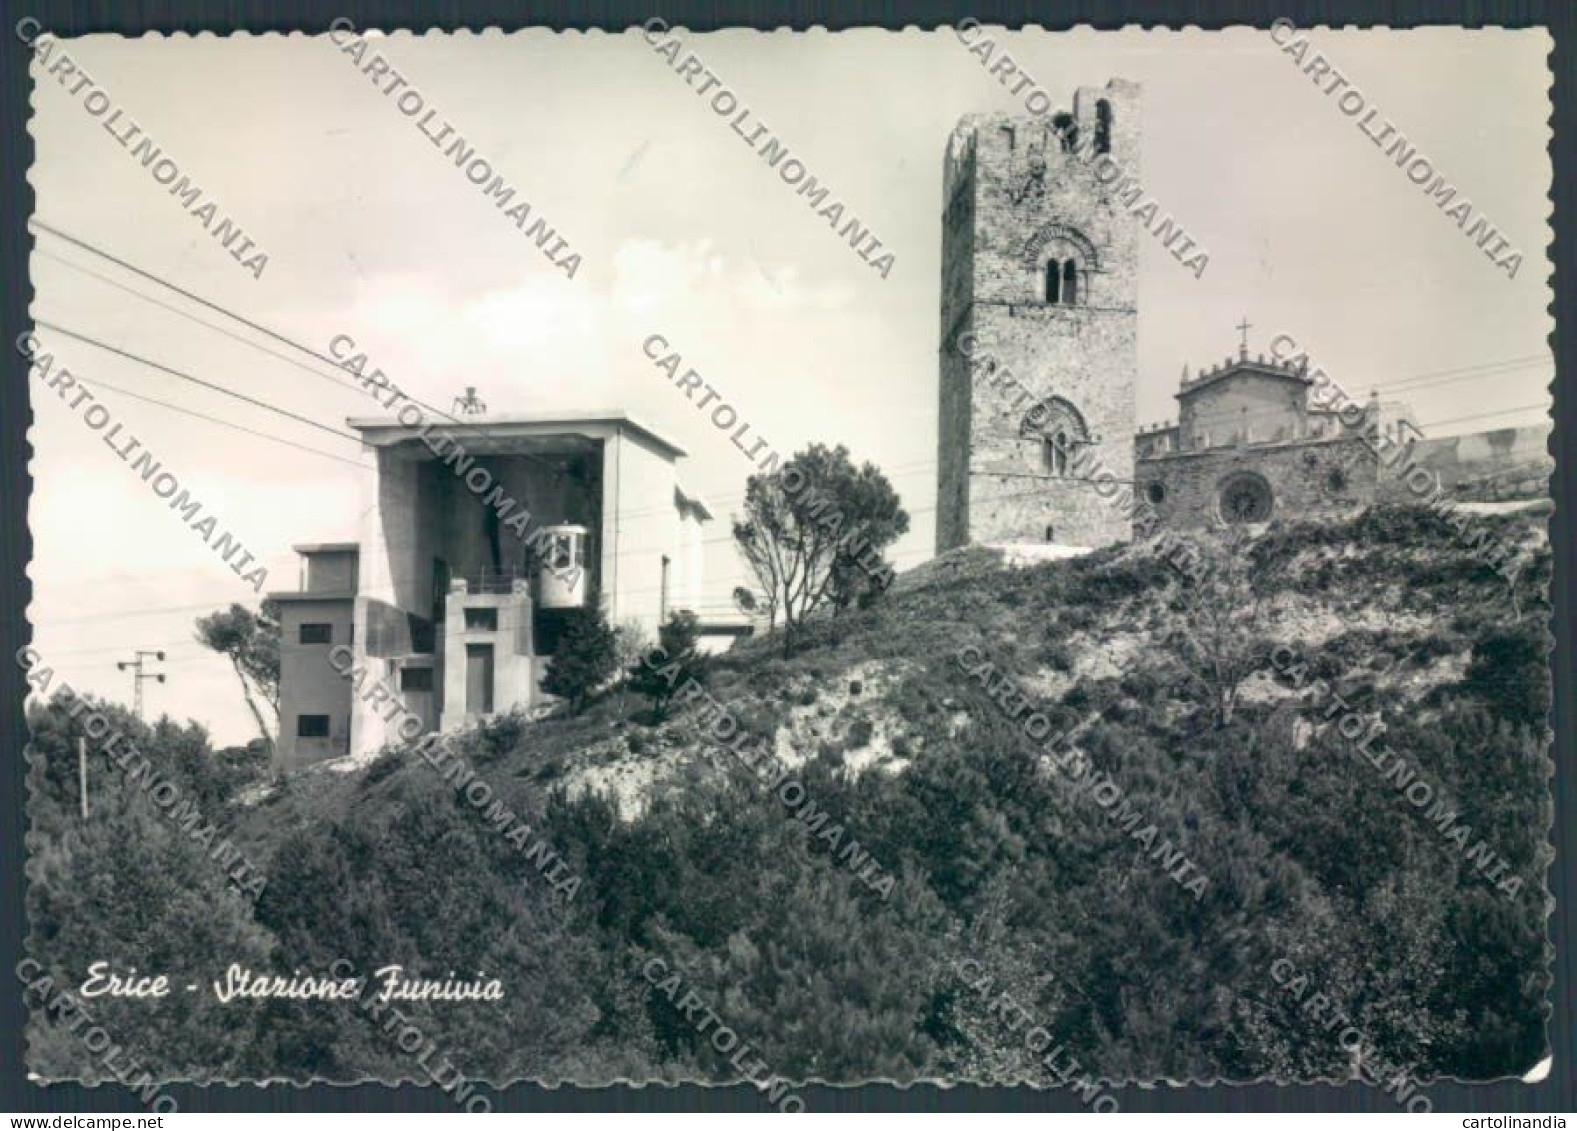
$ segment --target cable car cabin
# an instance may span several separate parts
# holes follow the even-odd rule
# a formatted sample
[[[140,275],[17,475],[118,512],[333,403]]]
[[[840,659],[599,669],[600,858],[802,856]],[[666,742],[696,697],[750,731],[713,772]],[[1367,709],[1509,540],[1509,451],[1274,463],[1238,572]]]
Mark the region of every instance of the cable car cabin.
[[[537,577],[538,607],[545,610],[579,608],[586,604],[588,583],[589,530],[582,525],[562,524],[543,528],[549,537],[547,553],[539,567]]]

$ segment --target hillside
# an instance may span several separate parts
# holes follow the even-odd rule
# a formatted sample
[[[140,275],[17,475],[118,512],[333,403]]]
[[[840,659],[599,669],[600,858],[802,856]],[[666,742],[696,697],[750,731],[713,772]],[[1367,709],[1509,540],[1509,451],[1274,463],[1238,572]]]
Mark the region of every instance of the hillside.
[[[1207,550],[1211,570],[1189,585],[1150,543],[1016,569],[981,547],[949,555],[909,574],[873,609],[815,623],[791,655],[769,634],[715,660],[706,692],[654,726],[644,700],[613,690],[577,718],[504,719],[451,739],[452,754],[553,847],[579,882],[568,905],[483,811],[410,752],[390,752],[359,773],[305,773],[236,815],[247,855],[268,861],[268,891],[245,915],[279,969],[401,965],[433,975],[484,970],[509,990],[496,1007],[413,1004],[408,1012],[469,1075],[486,1079],[738,1079],[739,1072],[641,972],[659,958],[782,1077],[991,1080],[1338,1078],[1392,1069],[1481,1079],[1526,1071],[1544,1054],[1549,556],[1542,513],[1474,517],[1474,530],[1515,543],[1521,567],[1512,585],[1467,551],[1456,529],[1427,512],[1385,510],[1344,522],[1276,526],[1247,548]],[[422,1075],[363,1016],[272,1004],[202,1038],[215,1072],[249,1058],[335,1078]],[[1315,989],[1364,1036],[1356,1055],[1305,1011]],[[1035,714],[1082,723],[1073,740],[1053,747],[1033,737]],[[771,753],[788,776],[769,786],[741,750]],[[737,751],[717,747],[719,708],[738,726]],[[1309,992],[1289,993],[1286,970],[1306,975]]]

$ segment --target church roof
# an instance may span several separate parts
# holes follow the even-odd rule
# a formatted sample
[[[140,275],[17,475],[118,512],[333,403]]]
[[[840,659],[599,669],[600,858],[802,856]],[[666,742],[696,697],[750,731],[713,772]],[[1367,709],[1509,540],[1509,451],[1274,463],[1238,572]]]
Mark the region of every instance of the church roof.
[[[1202,371],[1198,376],[1191,379],[1185,377],[1175,395],[1180,400],[1192,395],[1206,387],[1240,374],[1248,374],[1283,379],[1307,386],[1314,382],[1304,371],[1286,363],[1268,359],[1261,353],[1256,360],[1241,355],[1236,359],[1229,358],[1220,366]]]

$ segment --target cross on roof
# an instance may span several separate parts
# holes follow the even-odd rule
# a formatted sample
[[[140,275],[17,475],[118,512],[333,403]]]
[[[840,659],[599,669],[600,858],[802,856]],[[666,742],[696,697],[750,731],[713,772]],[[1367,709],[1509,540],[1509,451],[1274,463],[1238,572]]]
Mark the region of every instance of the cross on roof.
[[[1252,324],[1249,324],[1245,316],[1243,321],[1238,324],[1236,328],[1241,332],[1240,351],[1240,357],[1246,359],[1247,353],[1247,334]]]

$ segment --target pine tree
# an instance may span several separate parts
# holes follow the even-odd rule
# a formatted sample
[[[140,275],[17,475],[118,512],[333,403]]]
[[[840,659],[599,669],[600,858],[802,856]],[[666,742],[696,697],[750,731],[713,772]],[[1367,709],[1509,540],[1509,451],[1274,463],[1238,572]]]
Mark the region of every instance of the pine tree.
[[[617,668],[617,639],[601,607],[570,610],[557,649],[549,663],[542,685],[544,690],[567,700],[572,714],[578,714],[585,706],[590,696],[613,676]]]
[[[698,650],[699,621],[693,612],[681,611],[673,614],[660,629],[658,648],[630,669],[629,684],[633,689],[651,700],[654,717],[659,721],[666,717],[673,696],[677,690],[692,681],[706,681],[706,669],[704,658]]]

